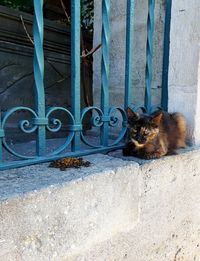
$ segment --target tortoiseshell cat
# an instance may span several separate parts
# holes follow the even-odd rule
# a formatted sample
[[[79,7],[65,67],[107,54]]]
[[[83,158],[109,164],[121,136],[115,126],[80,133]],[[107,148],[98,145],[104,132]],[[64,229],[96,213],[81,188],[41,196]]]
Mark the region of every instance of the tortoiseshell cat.
[[[157,111],[150,115],[140,115],[134,112],[128,107],[128,121],[129,125],[128,130],[128,135],[126,144],[126,148],[123,149],[123,156],[134,156],[145,159],[149,159],[160,158],[161,156],[168,155],[176,154],[175,150],[179,148],[183,148],[187,145],[185,144],[186,138],[186,122],[183,116],[179,113],[175,113],[171,114],[163,111]]]

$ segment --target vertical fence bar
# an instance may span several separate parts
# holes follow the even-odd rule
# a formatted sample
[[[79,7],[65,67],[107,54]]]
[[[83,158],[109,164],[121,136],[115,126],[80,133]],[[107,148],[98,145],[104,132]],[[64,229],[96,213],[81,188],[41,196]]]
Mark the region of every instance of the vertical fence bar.
[[[35,90],[35,98],[36,110],[38,117],[37,119],[34,119],[34,124],[38,125],[37,148],[36,146],[37,154],[38,156],[42,156],[45,155],[46,149],[46,133],[45,126],[46,122],[45,115],[45,104],[44,81],[44,62],[43,39],[44,33],[43,10],[43,0],[34,0],[34,21],[33,26],[34,48],[34,63],[33,67],[34,67]]]
[[[133,42],[134,22],[134,0],[127,0],[127,11],[126,30],[126,51],[125,74],[125,89],[124,106],[125,110],[129,107],[132,101],[132,76],[133,56]]]
[[[172,0],[166,0],[165,3],[165,20],[164,39],[163,58],[163,62],[162,81],[162,85],[161,102],[161,106],[163,110],[167,111],[168,109],[168,78],[169,60],[170,41],[170,32],[171,18],[171,14]]]
[[[148,0],[148,10],[147,29],[147,37],[146,56],[146,63],[145,82],[145,99],[144,103],[147,114],[151,112],[151,89],[152,79],[152,75],[153,67],[152,69],[153,63],[153,44],[154,24],[154,14],[155,4],[155,0]]]
[[[2,161],[2,140],[4,136],[4,130],[2,128],[2,122],[1,109],[0,110],[0,165]]]
[[[77,127],[81,125],[80,122],[80,0],[72,0],[71,3],[71,96],[72,108],[72,112],[74,116],[75,124]],[[80,128],[78,129],[74,129],[75,131],[75,135],[72,144],[72,151],[75,151],[80,150]]]
[[[101,108],[103,112],[104,116],[103,123],[104,123],[102,127],[101,128],[101,143],[104,147],[108,145],[108,131],[109,121],[108,117],[109,103],[109,50],[110,30],[109,16],[110,10],[110,0],[102,0],[102,50],[101,71]]]

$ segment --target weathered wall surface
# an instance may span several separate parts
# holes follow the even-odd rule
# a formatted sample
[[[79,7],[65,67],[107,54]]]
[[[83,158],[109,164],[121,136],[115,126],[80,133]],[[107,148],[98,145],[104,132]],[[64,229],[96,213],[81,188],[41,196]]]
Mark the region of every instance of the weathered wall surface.
[[[200,0],[194,0],[188,1],[187,0],[173,1],[172,8],[171,33],[170,58],[169,71],[169,111],[179,111],[183,113],[187,119],[189,130],[188,134],[190,141],[196,144],[200,145]]]
[[[111,3],[110,26],[111,26],[110,45],[110,103],[113,105],[119,105],[123,104],[124,83],[125,65],[125,59],[126,17],[126,1],[120,0],[112,0]],[[134,38],[134,50],[133,73],[133,91],[134,103],[143,105],[144,96],[145,76],[146,48],[146,39],[147,7],[148,1],[144,0],[135,1],[135,15]],[[156,1],[155,16],[154,53],[154,61],[153,65],[154,69],[152,87],[152,101],[155,106],[160,103],[160,92],[162,68],[164,25],[164,0],[160,1]],[[95,103],[99,105],[100,97],[100,80],[101,58],[101,51],[99,51],[94,54],[93,81],[94,95]],[[95,0],[94,42],[94,46],[98,45],[101,41],[101,1]]]
[[[34,107],[34,89],[33,66],[33,46],[26,34],[19,16],[22,15],[28,32],[32,35],[32,16],[25,13],[20,13],[14,10],[1,6],[0,11],[0,59],[0,75],[1,79],[0,92],[0,98],[1,110],[4,111],[16,106],[25,106]],[[44,43],[45,61],[45,80],[46,102],[46,106],[56,105],[69,106],[70,82],[70,37],[69,32],[63,24],[59,26],[50,21],[45,21],[45,39]],[[64,98],[64,93],[66,93],[66,98]]]
[[[182,154],[144,163],[119,159],[121,152],[114,157],[98,155],[86,157],[93,163],[91,167],[78,170],[63,171],[48,169],[46,164],[14,170],[1,172],[0,179],[0,260],[5,261],[34,260],[51,261],[77,261],[81,260],[90,261],[114,260],[145,261],[173,261],[183,260],[187,261],[200,260],[200,193],[200,164],[199,160],[200,149]]]

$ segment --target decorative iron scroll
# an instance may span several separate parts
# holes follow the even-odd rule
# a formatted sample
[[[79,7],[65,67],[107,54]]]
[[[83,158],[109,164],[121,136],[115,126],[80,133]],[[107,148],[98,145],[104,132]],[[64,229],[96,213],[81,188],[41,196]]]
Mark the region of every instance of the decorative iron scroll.
[[[25,161],[20,162],[20,166],[23,165],[30,164],[32,159],[38,160],[42,158],[41,156],[37,155],[33,156],[29,156],[21,154],[17,152],[7,143],[6,138],[6,132],[4,131],[6,128],[6,124],[11,116],[18,111],[22,111],[30,113],[32,116],[32,120],[22,120],[18,122],[18,127],[22,133],[31,134],[37,132],[40,125],[44,124],[46,130],[53,133],[56,133],[60,131],[62,127],[62,123],[61,120],[50,116],[53,114],[60,111],[66,114],[66,118],[69,122],[68,129],[68,134],[64,143],[64,144],[52,152],[46,154],[45,156],[46,160],[51,159],[57,158],[58,155],[67,156],[67,152],[63,153],[71,144],[75,134],[79,130],[81,134],[81,139],[83,143],[91,148],[90,150],[86,150],[84,154],[96,152],[92,150],[98,149],[105,150],[105,148],[101,144],[97,145],[90,143],[84,133],[79,127],[75,125],[75,121],[74,117],[70,111],[62,107],[53,107],[49,108],[45,116],[42,120],[35,111],[30,108],[20,106],[22,107],[15,107],[6,112],[1,119],[0,138],[3,147],[11,154]],[[81,115],[81,123],[82,123],[86,114],[90,111],[96,111],[99,115],[91,117],[91,124],[92,126],[101,128],[106,121],[110,127],[116,127],[120,122],[120,116],[115,116],[116,112],[120,112],[120,114],[123,120],[121,130],[118,136],[115,140],[112,140],[112,143],[107,146],[107,149],[112,149],[112,147],[117,146],[123,139],[126,133],[127,117],[125,112],[123,108],[117,107],[112,107],[109,109],[108,116],[105,116],[100,108],[94,107],[90,107],[83,109]],[[18,167],[18,161],[14,161],[11,165],[8,163],[0,164],[0,169],[3,169],[11,167]],[[78,155],[79,153],[74,152],[74,155]],[[35,161],[32,162],[35,163]]]
[[[123,141],[126,135],[128,119],[126,111],[129,106],[136,110],[141,110],[146,113],[149,113],[156,108],[151,105],[151,92],[152,70],[153,48],[154,14],[155,0],[148,0],[147,40],[146,61],[146,81],[144,106],[134,106],[131,104],[133,91],[132,77],[133,57],[133,40],[134,14],[135,0],[127,0],[126,48],[125,77],[125,87],[124,104],[123,108],[119,106],[109,107],[109,48],[110,28],[109,24],[110,4],[110,0],[102,0],[102,52],[101,75],[101,104],[100,108],[93,106],[84,108],[81,112],[80,105],[80,1],[74,0],[71,1],[71,97],[72,105],[71,110],[61,107],[51,107],[47,109],[45,105],[44,78],[44,65],[43,36],[44,32],[43,17],[43,0],[34,0],[34,22],[33,27],[34,49],[34,59],[33,63],[34,67],[35,90],[35,104],[34,108],[30,108],[22,106],[12,108],[0,115],[0,170],[11,168],[19,167],[36,163],[48,161],[68,156],[78,156],[123,148]],[[36,134],[36,151],[35,155],[31,156],[18,152],[9,144],[6,138],[6,126],[10,118],[16,113],[21,111],[25,112],[32,116],[30,120],[25,119],[19,120],[18,125],[19,130],[25,134]],[[53,115],[60,112],[64,115],[63,120],[67,121],[67,128],[64,143],[49,153],[46,148],[46,135],[47,131],[51,133],[58,133],[65,124],[61,120]],[[93,144],[88,138],[82,128],[86,114],[91,115],[90,120],[91,127],[99,128],[100,132],[100,140],[99,144]],[[171,0],[167,0],[166,26],[165,32],[169,33],[169,29]],[[119,128],[119,134],[115,139],[109,140],[109,128]],[[10,161],[3,161],[4,151],[18,158],[20,160]],[[165,53],[169,54],[169,45],[165,45],[164,61],[168,60]],[[167,87],[165,83],[165,88],[162,90],[163,98]],[[82,149],[81,144],[86,145],[87,149]],[[165,81],[166,83],[166,70],[165,72]],[[169,36],[165,40],[169,41]],[[164,65],[164,70],[168,67]]]

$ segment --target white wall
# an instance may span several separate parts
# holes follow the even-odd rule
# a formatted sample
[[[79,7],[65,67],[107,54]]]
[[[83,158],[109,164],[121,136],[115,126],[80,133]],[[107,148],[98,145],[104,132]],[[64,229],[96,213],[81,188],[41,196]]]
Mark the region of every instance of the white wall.
[[[172,9],[171,32],[170,58],[169,71],[169,111],[181,111],[185,116],[188,123],[188,136],[191,142],[196,144],[200,144],[200,0],[177,0],[173,2]]]

